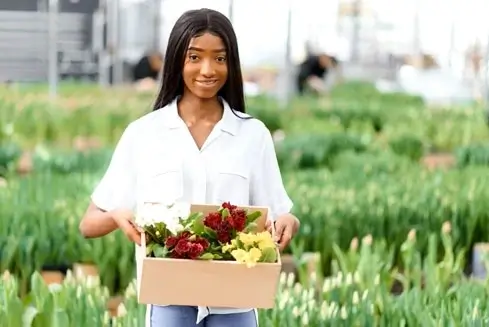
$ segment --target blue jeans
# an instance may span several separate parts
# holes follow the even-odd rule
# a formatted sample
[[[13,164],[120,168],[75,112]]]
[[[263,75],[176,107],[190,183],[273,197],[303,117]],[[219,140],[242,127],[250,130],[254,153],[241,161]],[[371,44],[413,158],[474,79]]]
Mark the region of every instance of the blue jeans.
[[[197,308],[192,306],[160,306],[152,305],[150,315],[151,327],[257,327],[257,318],[255,315],[255,309],[248,312],[231,314],[212,314],[208,316],[198,324],[196,324],[197,316]]]

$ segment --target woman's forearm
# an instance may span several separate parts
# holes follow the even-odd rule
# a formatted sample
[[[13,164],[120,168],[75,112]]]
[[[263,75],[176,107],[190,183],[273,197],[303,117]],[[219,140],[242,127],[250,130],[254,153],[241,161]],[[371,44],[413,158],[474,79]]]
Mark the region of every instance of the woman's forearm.
[[[112,212],[106,212],[101,210],[92,205],[91,204],[80,223],[79,229],[82,235],[86,238],[95,238],[104,236],[112,232],[118,228],[118,226],[113,216]]]

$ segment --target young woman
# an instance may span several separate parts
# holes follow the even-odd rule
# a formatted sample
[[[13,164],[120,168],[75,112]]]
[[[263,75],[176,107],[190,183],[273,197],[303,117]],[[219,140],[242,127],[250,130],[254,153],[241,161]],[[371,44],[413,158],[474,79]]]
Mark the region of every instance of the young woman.
[[[171,33],[165,58],[162,86],[153,111],[130,124],[124,132],[116,148],[107,171],[93,193],[90,204],[80,224],[81,233],[86,237],[100,237],[120,228],[132,242],[140,243],[140,234],[133,224],[133,213],[138,202],[170,202],[178,200],[196,203],[220,204],[225,201],[240,205],[270,206],[277,233],[277,241],[283,250],[299,227],[298,219],[290,214],[292,203],[284,189],[271,135],[262,122],[245,114],[242,77],[236,36],[229,20],[218,12],[207,9],[187,11],[177,21]],[[249,308],[240,309],[182,306],[150,306],[150,327],[253,327],[257,326],[256,310]]]

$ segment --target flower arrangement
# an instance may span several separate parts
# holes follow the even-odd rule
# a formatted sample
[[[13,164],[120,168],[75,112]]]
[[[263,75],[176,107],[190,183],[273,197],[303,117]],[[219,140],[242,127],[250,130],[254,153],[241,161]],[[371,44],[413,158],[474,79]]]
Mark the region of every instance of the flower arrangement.
[[[257,231],[257,220],[261,215],[260,211],[250,211],[225,202],[215,211],[205,214],[201,212],[192,212],[190,203],[176,203],[168,205],[157,203],[146,203],[139,208],[136,223],[144,231],[146,239],[147,255],[151,257],[180,259],[203,260],[222,260],[235,261],[246,264],[249,268],[260,262],[272,263],[277,261],[276,246],[269,231]]]

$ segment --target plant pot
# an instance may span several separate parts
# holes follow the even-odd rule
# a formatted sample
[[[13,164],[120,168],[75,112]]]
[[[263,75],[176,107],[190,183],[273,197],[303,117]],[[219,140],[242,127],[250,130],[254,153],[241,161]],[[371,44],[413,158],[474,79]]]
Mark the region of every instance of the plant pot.
[[[121,296],[115,296],[110,298],[107,304],[107,310],[108,310],[111,317],[116,317],[117,315],[118,306],[123,302],[123,297]]]
[[[487,273],[486,269],[484,265],[484,258],[486,255],[489,259],[489,243],[476,243],[472,251],[472,277],[476,279],[484,279],[487,277]]]
[[[0,275],[2,281],[7,281],[11,279],[12,277],[11,273],[7,270],[6,270],[2,273],[1,277]]]
[[[54,284],[62,284],[65,277],[63,273],[59,271],[43,270],[42,272],[41,270],[41,275],[44,281],[47,285]]]
[[[72,146],[76,151],[84,152],[95,149],[98,149],[102,147],[102,143],[100,139],[101,138],[94,137],[90,137],[78,136],[74,138]]]
[[[30,173],[33,169],[34,164],[33,163],[33,158],[31,153],[27,152],[23,152],[17,163],[17,173],[21,175],[25,175]]]
[[[282,257],[282,272],[289,274],[291,274],[291,273],[296,275],[297,273],[296,265],[293,256],[288,254],[284,254]]]
[[[405,291],[404,286],[400,280],[396,279],[395,279],[392,284],[390,290],[391,295],[398,296],[402,295]],[[424,272],[421,272],[421,275],[420,288],[424,290],[426,286],[426,276]],[[401,269],[398,273],[402,276],[404,274],[404,270]]]
[[[71,266],[67,264],[46,264],[42,266],[41,270],[44,271],[53,271],[60,272],[65,275],[66,275],[67,271],[71,268]]]
[[[301,265],[305,266],[307,277],[317,273],[319,268],[321,264],[320,257],[319,253],[311,252],[304,252],[299,259],[301,261]],[[282,257],[282,272],[289,273],[293,273],[296,277],[297,282],[298,271],[299,267],[293,255],[284,254]]]
[[[75,263],[73,266],[73,273],[76,278],[91,276],[97,277],[99,276],[99,272],[97,266],[93,264]]]
[[[453,154],[449,153],[430,153],[432,154],[425,155],[422,159],[422,164],[426,167],[430,169],[442,168],[446,169],[447,168],[451,168],[455,163],[455,158]]]

